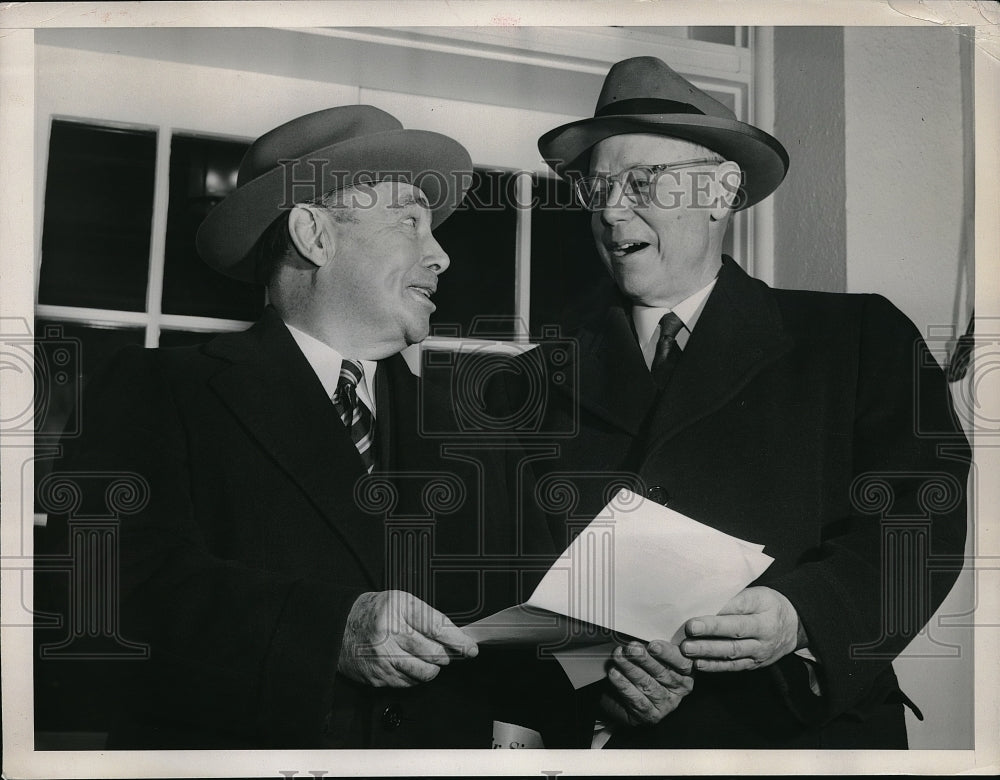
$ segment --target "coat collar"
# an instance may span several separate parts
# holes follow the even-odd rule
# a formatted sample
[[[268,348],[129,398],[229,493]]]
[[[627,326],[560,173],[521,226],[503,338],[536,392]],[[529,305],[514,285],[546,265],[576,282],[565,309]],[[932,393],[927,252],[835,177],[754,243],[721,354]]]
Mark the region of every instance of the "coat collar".
[[[656,387],[645,364],[632,324],[628,305],[616,290],[599,293],[604,299],[604,310],[596,317],[585,323],[575,335],[579,352],[578,363],[578,383],[559,385],[578,394],[577,399],[582,407],[634,434],[638,432],[649,408],[656,396]]]
[[[222,336],[206,345],[206,352],[228,363],[210,380],[214,391],[265,451],[286,471],[368,572],[375,587],[380,585],[384,559],[383,524],[357,505],[355,489],[367,476],[359,457],[322,386],[275,309],[268,307],[260,320],[246,332]],[[380,363],[377,384],[379,396],[378,443],[380,453],[393,454],[395,404],[389,398],[400,393],[392,387],[410,375],[399,355]],[[380,468],[390,470],[393,464],[380,462]]]
[[[603,312],[578,330],[579,362],[579,404],[632,434],[639,435],[650,421],[651,440],[663,440],[715,410],[741,390],[759,371],[791,348],[791,339],[784,332],[780,313],[767,285],[748,276],[732,259],[725,257],[718,282],[708,300],[672,378],[650,420],[649,414],[658,394],[645,364],[631,326],[628,303],[615,292]]]

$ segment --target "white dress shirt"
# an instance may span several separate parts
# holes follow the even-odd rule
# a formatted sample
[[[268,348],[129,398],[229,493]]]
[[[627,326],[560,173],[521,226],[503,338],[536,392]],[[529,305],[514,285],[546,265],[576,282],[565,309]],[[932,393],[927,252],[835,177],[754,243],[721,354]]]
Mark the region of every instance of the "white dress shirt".
[[[325,343],[285,322],[289,331],[321,383],[328,397],[332,398],[338,386],[341,366],[344,357],[335,349]],[[358,396],[371,412],[373,420],[376,415],[374,385],[377,362],[369,360],[357,360],[363,367],[363,379],[357,390]]]
[[[679,303],[673,309],[662,307],[650,307],[635,305],[632,310],[632,317],[638,339],[647,367],[651,368],[660,332],[659,320],[667,313],[673,311],[685,326],[677,334],[675,340],[680,349],[684,349],[711,292],[716,284],[717,278],[713,278],[708,284]]]

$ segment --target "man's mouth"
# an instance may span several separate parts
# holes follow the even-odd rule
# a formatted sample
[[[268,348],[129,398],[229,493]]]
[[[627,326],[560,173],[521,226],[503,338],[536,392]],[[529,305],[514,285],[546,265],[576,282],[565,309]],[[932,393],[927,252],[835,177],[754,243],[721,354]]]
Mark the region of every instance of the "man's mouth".
[[[420,300],[428,302],[431,306],[436,308],[431,300],[431,296],[436,292],[436,288],[434,287],[419,285],[410,285],[408,288],[415,297]]]
[[[608,244],[608,253],[617,258],[622,258],[639,251],[649,246],[648,242],[636,241],[622,241]]]

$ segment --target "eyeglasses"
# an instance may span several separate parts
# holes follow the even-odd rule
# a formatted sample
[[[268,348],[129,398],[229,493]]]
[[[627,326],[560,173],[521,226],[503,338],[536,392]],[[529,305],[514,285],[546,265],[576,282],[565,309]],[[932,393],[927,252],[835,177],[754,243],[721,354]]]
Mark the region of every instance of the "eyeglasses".
[[[574,184],[576,195],[581,205],[588,210],[594,211],[606,208],[610,203],[609,196],[616,182],[620,185],[622,195],[637,205],[647,205],[652,191],[657,181],[664,173],[704,164],[715,164],[723,162],[722,158],[710,157],[680,161],[675,163],[651,165],[638,165],[628,168],[613,176],[602,175],[582,177],[576,180]]]

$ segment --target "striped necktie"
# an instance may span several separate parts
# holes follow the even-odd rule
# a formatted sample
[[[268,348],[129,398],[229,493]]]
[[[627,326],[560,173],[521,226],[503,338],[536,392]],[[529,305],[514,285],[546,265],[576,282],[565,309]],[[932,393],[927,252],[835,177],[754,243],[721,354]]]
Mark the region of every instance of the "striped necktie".
[[[676,336],[684,326],[680,318],[673,312],[669,312],[660,319],[660,333],[651,367],[652,378],[661,389],[665,387],[680,357],[682,350],[676,342]]]
[[[342,362],[337,389],[332,398],[335,408],[343,423],[350,433],[353,442],[368,473],[372,472],[375,463],[373,418],[370,411],[357,394],[357,388],[363,377],[363,366],[358,362],[345,359]]]

